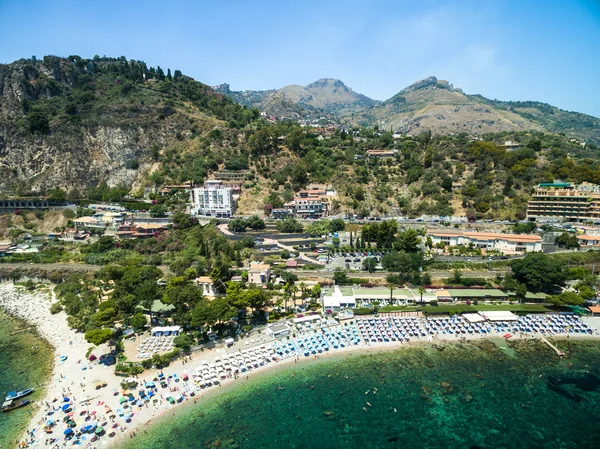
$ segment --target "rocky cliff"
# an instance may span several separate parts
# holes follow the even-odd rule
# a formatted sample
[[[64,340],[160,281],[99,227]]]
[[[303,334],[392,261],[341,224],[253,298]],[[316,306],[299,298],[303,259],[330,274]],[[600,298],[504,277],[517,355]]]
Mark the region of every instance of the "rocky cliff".
[[[18,194],[42,192],[50,188],[83,189],[104,182],[111,186],[124,184],[130,187],[140,183],[163,149],[193,134],[197,135],[228,120],[232,126],[251,119],[245,110],[203,84],[196,82],[176,71],[174,77],[169,70],[166,76],[160,68],[148,68],[143,62],[106,58],[87,60],[74,56],[68,58],[46,57],[42,60],[21,60],[8,65],[0,65],[0,192]]]

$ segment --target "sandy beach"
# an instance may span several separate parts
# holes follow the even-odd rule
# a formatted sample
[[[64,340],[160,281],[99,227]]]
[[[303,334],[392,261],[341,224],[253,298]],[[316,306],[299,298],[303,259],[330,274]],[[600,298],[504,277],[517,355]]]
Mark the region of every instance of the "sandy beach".
[[[153,401],[147,401],[142,407],[129,407],[120,413],[121,382],[125,379],[114,374],[114,366],[107,367],[95,361],[89,362],[85,355],[93,346],[84,340],[83,333],[78,333],[68,327],[65,312],[51,315],[48,309],[54,300],[50,296],[22,291],[10,284],[0,284],[0,306],[9,313],[36,326],[40,335],[55,348],[54,370],[47,384],[45,398],[36,404],[36,411],[27,431],[15,445],[20,447],[57,448],[72,446],[75,439],[65,442],[64,433],[67,427],[63,420],[65,414],[60,408],[66,404],[64,398],[68,398],[72,407],[76,430],[95,421],[106,429],[106,433],[92,442],[93,434],[84,435],[80,444],[87,448],[102,448],[115,446],[123,438],[133,438],[140,427],[167,413],[180,409],[182,404],[197,402],[202,397],[219,391],[237,380],[242,382],[250,376],[295,363],[294,357],[270,363],[248,372],[240,374],[238,378],[223,379],[220,386],[200,390],[194,387],[193,382],[188,383],[194,390],[194,396],[186,394],[182,403],[173,406],[163,399],[164,394],[172,392],[182,393],[186,383],[170,380],[168,389],[158,391]],[[426,338],[413,338],[410,343],[372,343],[348,347],[320,354],[319,359],[347,354],[389,350],[420,344],[458,341],[455,335],[444,335],[442,339],[435,337],[430,341]],[[181,378],[185,372],[190,374],[203,361],[211,362],[218,356],[223,354],[222,350],[211,349],[193,353],[190,360],[178,360],[162,371],[166,374],[176,374]],[[148,370],[136,377],[139,383],[151,381],[158,375],[158,370]],[[109,352],[107,345],[92,348],[91,353],[97,356]],[[50,434],[44,431],[45,423],[49,420],[57,421]],[[461,337],[469,340],[502,336],[498,335],[478,336],[466,335]],[[101,379],[107,386],[97,390],[94,384]],[[248,343],[244,341],[236,344],[239,349],[245,349]],[[67,356],[66,360],[61,361],[60,356]],[[535,338],[530,334],[523,338]],[[132,417],[126,420],[128,413]],[[582,338],[599,338],[594,336]]]

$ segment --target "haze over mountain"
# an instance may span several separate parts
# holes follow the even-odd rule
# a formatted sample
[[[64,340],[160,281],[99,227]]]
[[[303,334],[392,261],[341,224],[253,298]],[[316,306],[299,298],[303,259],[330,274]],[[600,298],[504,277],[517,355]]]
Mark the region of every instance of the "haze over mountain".
[[[324,114],[329,114],[346,123],[372,126],[377,125],[381,128],[408,133],[417,133],[426,129],[439,134],[465,132],[479,134],[492,132],[530,130],[555,132],[593,141],[600,140],[600,119],[584,114],[562,110],[541,102],[518,102],[491,100],[479,95],[468,95],[448,82],[432,76],[412,84],[385,101],[377,101],[354,91],[339,80],[322,79],[305,86],[291,85],[279,89],[263,91],[231,91],[226,83],[214,88],[229,96],[235,101],[277,117],[314,118]]]

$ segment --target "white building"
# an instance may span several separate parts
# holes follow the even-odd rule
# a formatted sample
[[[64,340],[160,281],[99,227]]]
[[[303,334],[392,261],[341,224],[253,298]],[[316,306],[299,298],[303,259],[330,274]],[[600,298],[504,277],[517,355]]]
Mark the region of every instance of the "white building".
[[[505,234],[497,233],[475,232],[449,231],[437,231],[429,230],[428,234],[432,241],[433,245],[441,243],[447,246],[453,246],[462,245],[467,246],[472,245],[477,248],[500,251],[505,254],[515,254],[529,252],[537,252],[542,251],[542,240],[540,236],[536,235]]]
[[[190,193],[191,215],[199,215],[210,216],[220,218],[227,218],[232,217],[234,211],[233,188],[224,186],[222,181],[218,180],[205,181],[203,188],[193,188]]]
[[[271,272],[270,265],[257,262],[251,262],[248,272],[248,283],[256,285],[265,285],[270,282]]]

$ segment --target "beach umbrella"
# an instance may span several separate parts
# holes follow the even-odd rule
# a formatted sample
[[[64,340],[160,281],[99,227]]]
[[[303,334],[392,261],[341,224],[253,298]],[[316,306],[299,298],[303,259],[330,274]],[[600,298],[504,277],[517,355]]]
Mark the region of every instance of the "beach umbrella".
[[[62,406],[62,410],[66,412],[68,409],[69,411],[70,405],[71,404],[66,404]]]
[[[69,435],[73,433],[73,430],[71,428],[67,428],[66,430],[65,428],[64,435]]]
[[[97,426],[95,433],[98,435],[104,432],[104,431],[103,427],[99,426],[98,428]]]
[[[50,426],[54,424],[55,423],[51,420],[47,420],[46,422],[46,426]]]
[[[128,398],[124,397],[121,397],[119,402],[122,404],[123,403],[128,401]]]
[[[70,398],[66,397],[63,397],[63,401],[67,403],[70,402]]]
[[[129,397],[129,402],[131,402],[135,401],[135,397],[133,395]]]

